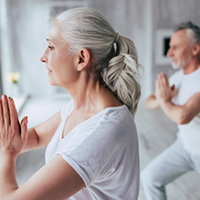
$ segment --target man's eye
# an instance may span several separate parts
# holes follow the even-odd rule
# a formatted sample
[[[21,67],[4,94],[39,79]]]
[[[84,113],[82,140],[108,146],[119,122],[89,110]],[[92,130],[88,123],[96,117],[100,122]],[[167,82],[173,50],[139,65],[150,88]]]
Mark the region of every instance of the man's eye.
[[[52,51],[54,47],[50,46],[47,47],[51,50],[49,51]]]

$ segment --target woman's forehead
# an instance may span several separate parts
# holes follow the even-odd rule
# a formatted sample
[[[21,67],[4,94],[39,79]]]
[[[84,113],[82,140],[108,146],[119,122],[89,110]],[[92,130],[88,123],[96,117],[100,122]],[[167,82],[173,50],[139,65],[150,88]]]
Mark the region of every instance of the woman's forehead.
[[[50,30],[50,32],[49,32],[46,40],[49,42],[51,42],[56,45],[61,45],[66,43],[65,39],[62,37],[61,32],[62,30],[60,26],[56,23],[54,23]]]

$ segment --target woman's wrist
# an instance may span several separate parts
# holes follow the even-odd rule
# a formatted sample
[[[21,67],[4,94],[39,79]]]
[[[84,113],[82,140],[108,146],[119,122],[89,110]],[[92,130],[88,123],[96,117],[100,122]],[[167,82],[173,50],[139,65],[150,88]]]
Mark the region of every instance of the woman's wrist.
[[[0,189],[1,187],[0,194],[0,199],[14,199],[9,197],[11,193],[12,192],[18,188],[18,185],[16,179],[16,161],[17,155],[9,152],[2,152],[1,150],[0,155]]]
[[[0,162],[4,162],[4,163],[9,162],[10,162],[14,161],[15,163],[17,156],[17,155],[12,152],[6,151],[0,151]],[[1,163],[0,164],[1,166]]]

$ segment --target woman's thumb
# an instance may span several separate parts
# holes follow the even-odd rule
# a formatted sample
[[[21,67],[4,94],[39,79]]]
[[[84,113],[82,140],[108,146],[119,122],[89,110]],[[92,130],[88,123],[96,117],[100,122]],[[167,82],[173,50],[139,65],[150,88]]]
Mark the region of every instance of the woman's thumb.
[[[27,140],[27,135],[28,137],[27,132],[27,127],[28,121],[28,117],[27,116],[23,118],[21,122],[21,134],[22,142],[25,144]]]

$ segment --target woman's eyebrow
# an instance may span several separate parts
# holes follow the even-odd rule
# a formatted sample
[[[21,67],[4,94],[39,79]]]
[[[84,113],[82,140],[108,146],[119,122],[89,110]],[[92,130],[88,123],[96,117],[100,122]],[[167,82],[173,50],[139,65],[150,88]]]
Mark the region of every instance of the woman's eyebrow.
[[[48,38],[47,37],[46,41],[52,43],[54,46],[54,42],[52,42],[52,40]]]

